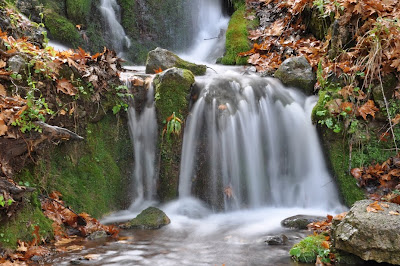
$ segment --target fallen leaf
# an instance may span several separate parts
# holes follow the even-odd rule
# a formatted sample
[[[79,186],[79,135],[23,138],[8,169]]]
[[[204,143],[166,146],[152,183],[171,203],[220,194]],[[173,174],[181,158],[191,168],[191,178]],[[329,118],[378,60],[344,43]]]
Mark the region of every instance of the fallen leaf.
[[[152,70],[156,73],[155,74],[161,73],[163,71],[160,66],[159,69],[156,69]]]
[[[0,60],[0,68],[4,68],[6,66],[6,62],[2,60]]]
[[[400,215],[400,213],[397,211],[389,211],[389,215]]]
[[[379,110],[375,105],[375,104],[373,100],[368,100],[367,103],[366,103],[359,108],[358,109],[359,114],[363,117],[364,120],[367,120],[367,116],[368,114],[375,118],[375,112]]]
[[[70,82],[70,81],[64,78],[62,79],[57,81],[57,92],[61,91],[62,92],[68,95],[74,96],[77,92],[77,90]]]

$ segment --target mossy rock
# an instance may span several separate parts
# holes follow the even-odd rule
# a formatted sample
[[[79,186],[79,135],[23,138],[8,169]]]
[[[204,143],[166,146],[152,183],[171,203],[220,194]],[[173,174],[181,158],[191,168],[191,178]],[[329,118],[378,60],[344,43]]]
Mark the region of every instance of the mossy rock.
[[[89,15],[91,7],[92,0],[66,0],[66,9],[68,18],[72,21],[77,24],[85,24]]]
[[[169,69],[174,67],[184,69],[190,70],[194,75],[203,75],[206,73],[207,65],[200,65],[189,62],[184,60],[180,58],[175,54],[168,50],[157,47],[156,49],[149,52],[147,57],[146,66],[146,74],[155,74],[159,69],[164,70]]]
[[[136,228],[141,229],[158,229],[170,223],[170,220],[168,216],[161,210],[157,208],[153,207],[149,207],[143,211],[135,218],[130,221],[126,224],[125,224],[124,228],[128,229],[132,229]]]
[[[276,71],[274,75],[277,78],[281,80],[284,85],[293,87],[301,89],[305,94],[310,95],[313,93],[314,85],[316,81],[316,78],[311,66],[307,60],[303,55],[298,57],[294,57],[286,59]]]
[[[229,23],[228,28],[226,34],[226,42],[225,46],[226,48],[226,52],[222,59],[220,59],[217,61],[225,65],[243,65],[247,64],[247,57],[242,57],[237,54],[248,51],[252,48],[248,39],[248,28],[251,28],[253,26],[245,17],[245,6],[243,3],[233,14]]]
[[[62,16],[50,9],[47,9],[45,13],[45,26],[49,31],[53,39],[69,44],[75,48],[79,46],[83,46],[83,41],[78,31],[73,23],[63,16]]]

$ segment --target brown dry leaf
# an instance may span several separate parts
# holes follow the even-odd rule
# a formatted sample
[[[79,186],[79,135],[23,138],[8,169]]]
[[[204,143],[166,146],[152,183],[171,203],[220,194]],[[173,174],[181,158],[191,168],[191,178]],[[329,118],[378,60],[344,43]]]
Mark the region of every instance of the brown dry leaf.
[[[328,249],[330,248],[330,244],[329,241],[323,241],[321,244],[323,248]]]
[[[345,212],[341,213],[335,216],[334,219],[337,220],[341,221],[347,214],[349,212]]]
[[[2,60],[0,60],[0,68],[4,68],[6,66],[6,62]]]
[[[28,249],[28,247],[26,243],[22,241],[19,240],[17,241],[18,245],[17,251],[20,252],[26,252]]]
[[[67,112],[63,109],[62,110],[61,109],[59,113],[61,114],[59,115],[66,115]]]
[[[83,246],[77,245],[72,245],[65,248],[69,251],[78,251],[83,249]]]
[[[83,257],[85,260],[96,260],[101,256],[98,254],[88,254]]]
[[[385,208],[389,208],[389,205],[385,203],[380,203],[381,206]]]
[[[358,110],[360,114],[363,118],[365,120],[367,120],[367,116],[368,114],[375,118],[375,112],[379,110],[375,105],[374,101],[372,100],[368,100],[364,105],[359,108],[358,109]]]
[[[372,203],[367,206],[367,212],[375,212],[375,213],[379,211],[384,211],[384,209],[379,205],[378,201],[376,201]]]
[[[133,86],[137,86],[142,87],[144,84],[144,80],[138,77],[134,77],[131,79],[131,83]]]
[[[396,114],[396,115],[392,120],[393,125],[397,125],[400,121],[400,114]]]
[[[77,92],[77,90],[70,82],[70,81],[64,78],[62,79],[57,81],[57,92],[61,91],[62,92],[68,95],[74,96]]]
[[[400,215],[400,213],[397,211],[389,211],[389,215]]]
[[[0,85],[0,96],[7,96],[7,93],[5,88],[1,83]]]
[[[361,178],[363,173],[362,169],[358,168],[354,168],[351,170],[351,174],[354,175],[352,176],[358,179]]]
[[[228,198],[229,199],[233,197],[233,191],[231,187],[229,186],[224,189],[224,193]]]
[[[218,106],[218,110],[221,110],[222,111],[227,109],[227,106],[224,104],[222,104]]]

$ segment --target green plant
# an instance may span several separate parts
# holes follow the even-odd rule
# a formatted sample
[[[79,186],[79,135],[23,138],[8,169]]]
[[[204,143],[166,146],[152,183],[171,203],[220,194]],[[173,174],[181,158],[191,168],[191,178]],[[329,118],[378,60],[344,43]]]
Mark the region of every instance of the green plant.
[[[166,124],[163,131],[163,135],[166,134],[168,139],[171,134],[178,136],[181,134],[182,120],[178,118],[175,114],[175,112],[172,112],[174,113],[163,122],[166,123]]]
[[[117,98],[115,104],[112,109],[114,115],[115,114],[116,114],[122,109],[126,112],[129,106],[129,105],[127,102],[128,99],[133,99],[133,96],[129,91],[128,87],[124,85],[119,86],[115,87],[116,93]]]
[[[312,263],[316,261],[317,256],[319,256],[322,262],[330,263],[329,255],[330,251],[329,248],[324,248],[323,243],[325,240],[326,242],[324,233],[319,235],[309,236],[305,238],[298,243],[293,246],[289,253],[295,261],[307,263]]]
[[[8,199],[7,201],[5,200],[3,195],[0,195],[0,205],[1,207],[5,207],[6,203],[9,207],[14,201],[13,199]]]

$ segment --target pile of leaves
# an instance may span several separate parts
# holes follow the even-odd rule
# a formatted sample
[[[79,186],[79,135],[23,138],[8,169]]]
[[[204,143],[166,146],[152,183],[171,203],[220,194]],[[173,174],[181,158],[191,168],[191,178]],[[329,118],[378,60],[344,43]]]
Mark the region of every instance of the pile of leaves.
[[[85,237],[95,232],[100,231],[104,231],[110,236],[114,238],[118,237],[119,231],[118,227],[112,226],[107,226],[103,225],[97,220],[86,213],[82,213],[78,214],[71,209],[65,206],[65,203],[61,199],[61,193],[57,192],[52,192],[49,196],[42,199],[41,203],[44,213],[49,219],[53,220],[53,227],[55,235],[56,240],[59,240],[65,237],[69,237],[67,231],[72,233],[73,235],[77,235]]]
[[[356,178],[360,187],[366,188],[369,193],[371,198],[376,199],[383,199],[387,201],[396,203],[400,204],[400,153],[395,156],[391,157],[382,163],[360,168],[353,168],[350,173]]]

